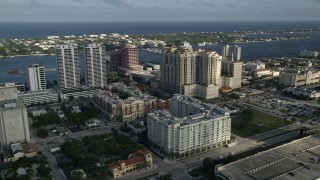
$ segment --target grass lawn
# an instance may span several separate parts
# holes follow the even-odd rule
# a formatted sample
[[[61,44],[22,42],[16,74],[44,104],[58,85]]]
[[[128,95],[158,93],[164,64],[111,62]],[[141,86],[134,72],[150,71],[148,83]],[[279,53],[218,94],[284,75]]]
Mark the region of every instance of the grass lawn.
[[[278,117],[267,114],[259,111],[253,110],[253,120],[248,124],[242,128],[239,127],[240,122],[240,118],[239,116],[232,118],[232,133],[239,136],[244,138],[252,136],[255,134],[258,134],[270,131],[281,127],[286,126],[283,119]]]

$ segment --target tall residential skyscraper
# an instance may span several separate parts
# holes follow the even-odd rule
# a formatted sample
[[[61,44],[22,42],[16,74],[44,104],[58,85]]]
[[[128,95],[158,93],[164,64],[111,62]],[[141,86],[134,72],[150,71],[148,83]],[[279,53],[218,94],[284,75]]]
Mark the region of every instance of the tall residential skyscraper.
[[[58,83],[60,88],[66,88],[79,87],[80,85],[80,78],[78,52],[78,48],[72,45],[60,45],[56,50],[57,65],[58,79]]]
[[[84,47],[85,71],[85,75],[86,85],[89,86],[101,87],[105,87],[107,83],[106,79],[106,60],[107,62],[106,55],[106,51],[104,46],[100,44],[89,44]]]
[[[241,59],[241,47],[237,46],[238,45],[233,46],[225,45],[223,48],[223,60],[236,61],[240,61]]]
[[[27,112],[26,108],[19,98],[18,99],[18,94],[16,86],[8,86],[0,86],[0,145],[7,145],[13,143],[28,141],[30,140],[29,128]]]
[[[29,91],[41,91],[46,89],[45,69],[44,67],[39,65],[40,64],[32,64],[27,68],[29,83]]]
[[[161,68],[161,85],[163,89],[169,92],[174,93],[179,93],[184,94],[190,96],[196,96],[207,99],[213,98],[218,96],[219,89],[217,81],[220,75],[220,71],[221,57],[216,52],[212,51],[205,51],[201,50],[197,51],[193,51],[190,47],[186,48],[181,45],[180,49],[174,48],[163,49]]]

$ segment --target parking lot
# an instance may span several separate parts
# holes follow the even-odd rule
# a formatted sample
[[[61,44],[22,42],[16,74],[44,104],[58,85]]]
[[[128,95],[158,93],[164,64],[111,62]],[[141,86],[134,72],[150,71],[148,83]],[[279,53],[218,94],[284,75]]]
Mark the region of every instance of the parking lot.
[[[303,120],[307,119],[312,118],[319,109],[318,108],[296,102],[283,99],[269,95],[262,95],[258,96],[246,98],[243,103],[244,103],[253,108],[273,115],[285,118],[290,121],[293,117],[297,120]]]

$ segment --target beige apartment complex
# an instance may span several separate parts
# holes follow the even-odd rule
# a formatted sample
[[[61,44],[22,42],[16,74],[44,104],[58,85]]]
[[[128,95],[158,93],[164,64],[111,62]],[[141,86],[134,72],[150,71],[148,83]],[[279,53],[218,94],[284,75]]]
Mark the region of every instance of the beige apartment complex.
[[[184,44],[178,48],[174,47],[168,48],[163,50],[161,66],[161,85],[162,89],[171,93],[179,93],[190,96],[194,96],[206,99],[218,97],[220,88],[224,87],[237,88],[241,88],[242,66],[243,64],[238,59],[240,55],[241,49],[235,52],[238,52],[236,60],[231,60],[227,59],[223,60],[221,55],[214,51],[208,51],[200,50],[194,51],[190,45],[186,46]]]

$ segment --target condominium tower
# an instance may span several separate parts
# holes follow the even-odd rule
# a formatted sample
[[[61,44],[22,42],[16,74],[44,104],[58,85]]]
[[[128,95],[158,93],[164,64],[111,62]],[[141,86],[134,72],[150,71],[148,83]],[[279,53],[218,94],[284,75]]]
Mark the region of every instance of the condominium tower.
[[[60,45],[56,50],[57,65],[58,79],[58,83],[60,88],[68,88],[79,87],[80,85],[80,78],[78,52],[78,48],[72,45]]]
[[[28,77],[29,83],[29,91],[41,91],[46,89],[45,69],[44,67],[39,65],[40,64],[33,64],[28,67],[27,68]]]
[[[230,142],[231,134],[231,122],[230,113],[226,110],[215,107],[210,104],[205,104],[193,98],[175,93],[175,96],[171,99],[170,112],[166,111],[158,111],[148,114],[147,120],[148,124],[148,140],[155,146],[169,154],[187,155],[202,151],[206,151],[215,148],[223,146]]]
[[[16,86],[8,86],[0,86],[0,145],[8,145],[13,143],[29,141],[30,139],[29,127],[27,111],[25,106],[18,97],[18,91]]]
[[[219,89],[218,84],[218,79],[220,75],[221,61],[221,57],[214,51],[204,51],[202,50],[194,51],[189,47],[183,48],[185,47],[176,48],[172,47],[172,48],[165,49],[163,50],[161,66],[161,85],[164,90],[173,93],[179,93],[191,96],[197,96],[206,99],[214,98],[218,96]]]
[[[106,51],[104,46],[100,44],[89,44],[84,47],[85,71],[85,78],[86,84],[87,86],[102,87],[102,88],[106,86],[107,82],[106,75],[106,66],[107,68],[106,61],[107,63],[106,55]]]

